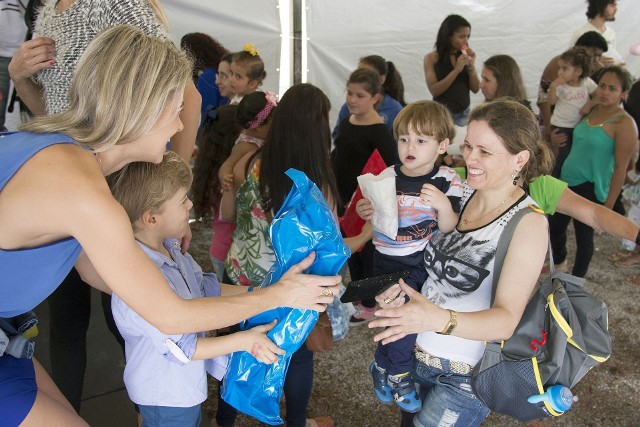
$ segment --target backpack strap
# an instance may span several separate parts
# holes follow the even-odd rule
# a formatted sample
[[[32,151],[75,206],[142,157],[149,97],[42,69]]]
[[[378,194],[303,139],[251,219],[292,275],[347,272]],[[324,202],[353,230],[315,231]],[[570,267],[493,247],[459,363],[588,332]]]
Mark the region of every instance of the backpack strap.
[[[491,306],[493,304],[498,283],[508,248],[513,236],[515,230],[522,217],[526,214],[533,211],[533,209],[527,207],[519,210],[509,219],[498,241],[494,264],[493,279],[491,301]]]

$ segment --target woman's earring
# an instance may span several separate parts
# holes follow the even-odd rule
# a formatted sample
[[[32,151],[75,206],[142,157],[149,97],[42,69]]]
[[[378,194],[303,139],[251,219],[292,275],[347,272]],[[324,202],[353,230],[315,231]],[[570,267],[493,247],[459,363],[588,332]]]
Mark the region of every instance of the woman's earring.
[[[511,177],[512,177],[513,181],[512,182],[514,186],[517,186],[519,178],[520,178],[518,174],[520,170],[516,169],[515,168],[514,172]]]

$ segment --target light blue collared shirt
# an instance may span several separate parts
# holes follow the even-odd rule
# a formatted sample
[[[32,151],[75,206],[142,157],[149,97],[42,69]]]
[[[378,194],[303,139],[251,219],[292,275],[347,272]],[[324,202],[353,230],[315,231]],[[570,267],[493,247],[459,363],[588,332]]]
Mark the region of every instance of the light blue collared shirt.
[[[180,407],[190,407],[202,403],[207,397],[207,380],[204,360],[190,361],[197,337],[204,334],[165,335],[141,317],[114,293],[112,299],[112,309],[115,321],[125,341],[126,364],[124,374],[124,380],[130,399],[140,405]],[[161,270],[169,285],[181,298],[189,299],[220,295],[220,285],[214,273],[204,273],[191,256],[180,252],[180,243],[174,239],[165,239],[164,246],[171,254],[171,259],[139,242],[139,245],[157,267]],[[176,343],[190,343],[191,348],[180,348]],[[154,295],[148,295],[151,300]]]

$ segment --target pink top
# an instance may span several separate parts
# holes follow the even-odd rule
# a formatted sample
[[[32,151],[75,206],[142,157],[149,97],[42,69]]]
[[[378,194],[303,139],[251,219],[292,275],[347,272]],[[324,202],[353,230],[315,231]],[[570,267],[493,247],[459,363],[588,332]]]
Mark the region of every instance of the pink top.
[[[213,220],[213,232],[211,245],[209,251],[212,257],[218,260],[225,261],[227,254],[232,243],[232,237],[236,227],[236,223],[224,221],[220,218],[220,215],[216,215]]]

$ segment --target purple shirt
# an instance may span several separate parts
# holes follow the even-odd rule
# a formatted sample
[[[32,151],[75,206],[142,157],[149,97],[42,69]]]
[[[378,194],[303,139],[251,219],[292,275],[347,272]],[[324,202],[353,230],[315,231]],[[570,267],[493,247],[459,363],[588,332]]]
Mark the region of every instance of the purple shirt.
[[[197,337],[205,334],[166,335],[150,324],[128,306],[114,293],[112,299],[112,309],[115,321],[125,341],[126,364],[124,372],[124,380],[130,399],[139,405],[182,407],[191,407],[199,404],[207,398],[207,380],[204,360],[190,361]],[[220,285],[214,273],[204,273],[191,256],[180,252],[180,243],[174,239],[165,239],[164,246],[170,253],[171,259],[139,242],[139,245],[152,261],[162,272],[171,288],[183,299],[188,299],[220,295]]]

